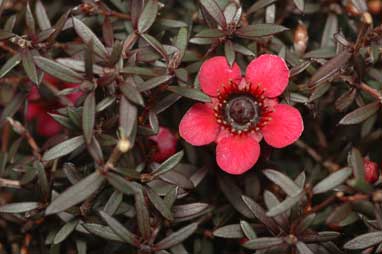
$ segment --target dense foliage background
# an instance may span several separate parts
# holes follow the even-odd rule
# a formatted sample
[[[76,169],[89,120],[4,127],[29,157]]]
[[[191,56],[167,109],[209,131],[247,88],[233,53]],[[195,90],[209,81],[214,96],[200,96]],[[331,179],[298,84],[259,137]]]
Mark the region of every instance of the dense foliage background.
[[[381,0],[261,0],[253,1],[223,0],[113,0],[53,1],[0,0],[0,144],[0,253],[80,253],[234,254],[243,253],[382,253],[382,198],[381,179],[375,182],[365,178],[364,157],[381,165],[381,119],[380,115],[382,75],[381,67],[382,5]],[[229,63],[237,62],[243,71],[250,61],[263,53],[274,53],[284,58],[291,70],[290,83],[281,100],[297,107],[304,117],[305,130],[300,140],[286,149],[274,149],[262,144],[261,160],[246,174],[239,176],[225,174],[216,166],[214,146],[194,147],[178,138],[177,152],[160,164],[154,159],[159,145],[151,138],[163,126],[177,134],[179,122],[185,111],[196,101],[209,101],[208,97],[199,90],[197,75],[202,62],[216,55],[225,55]],[[48,112],[61,126],[57,135],[41,117]],[[28,116],[31,105],[37,105],[37,117]],[[379,175],[379,169],[373,168],[365,172]],[[39,93],[37,102],[32,97],[32,91]],[[75,92],[79,99],[71,100],[69,96]]]

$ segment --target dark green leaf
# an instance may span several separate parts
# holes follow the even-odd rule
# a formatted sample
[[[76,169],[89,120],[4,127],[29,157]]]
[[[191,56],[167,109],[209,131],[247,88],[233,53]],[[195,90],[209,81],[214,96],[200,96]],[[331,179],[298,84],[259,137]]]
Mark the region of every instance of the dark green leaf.
[[[225,27],[226,25],[226,21],[223,13],[219,6],[215,0],[200,0],[200,3],[201,5],[208,13],[221,27]]]
[[[278,171],[271,169],[267,169],[262,172],[271,180],[271,181],[280,186],[283,191],[289,195],[294,196],[300,192],[301,190],[294,182],[294,181],[290,179],[290,178]]]
[[[294,3],[298,9],[302,12],[304,11],[304,0],[294,0]]]
[[[326,192],[333,189],[347,180],[352,174],[352,170],[349,168],[344,168],[342,169],[337,171],[322,180],[317,184],[315,185],[313,189],[313,193],[317,194]]]
[[[0,78],[2,78],[10,71],[21,62],[21,58],[20,54],[15,54],[15,55],[8,59],[5,64],[4,64],[0,70]]]
[[[344,246],[345,249],[349,249],[353,250],[364,249],[380,243],[382,242],[382,232],[380,231],[376,231],[378,232],[374,232],[368,233],[358,236],[351,240],[347,242]]]
[[[283,32],[289,29],[285,27],[280,25],[272,24],[256,24],[254,25],[249,25],[238,30],[237,33],[238,36],[244,38],[252,39],[260,37],[268,36]]]
[[[211,101],[210,97],[201,91],[201,90],[193,88],[176,86],[168,86],[168,90],[187,98],[189,98],[198,101],[205,102],[209,102]]]
[[[80,20],[74,17],[73,18],[73,25],[75,30],[77,34],[83,41],[83,42],[89,46],[91,42],[93,43],[94,47],[94,52],[99,56],[105,59],[108,55],[107,51],[105,47],[95,34],[93,33],[91,29]]]
[[[232,67],[232,66],[235,61],[235,51],[233,43],[229,40],[228,39],[225,43],[224,47],[225,55],[230,66]]]
[[[155,191],[150,188],[145,188],[146,193],[151,202],[154,206],[160,213],[162,216],[168,220],[173,220],[173,216],[170,209],[165,203],[162,199]]]
[[[37,72],[36,67],[33,61],[33,57],[31,52],[30,50],[26,50],[21,53],[22,64],[24,69],[29,79],[31,80],[36,84],[40,83],[39,82],[38,76]]]
[[[36,209],[40,207],[40,204],[37,202],[21,202],[19,203],[12,203],[4,205],[0,207],[0,213],[22,213],[30,211]]]
[[[171,170],[177,165],[179,164],[183,157],[184,153],[185,152],[181,151],[173,155],[165,161],[156,169],[152,172],[153,177],[157,177]]]
[[[127,229],[119,222],[115,219],[106,213],[102,211],[100,211],[100,214],[105,221],[116,234],[125,242],[130,244],[134,246],[137,246],[138,242],[137,240],[137,236],[132,233]]]
[[[148,208],[147,208],[143,192],[141,189],[136,191],[135,196],[135,206],[137,214],[137,219],[139,230],[141,234],[144,239],[148,239],[149,238],[151,234],[150,219]]]
[[[139,33],[143,33],[145,32],[151,27],[155,20],[157,16],[158,10],[158,2],[155,0],[149,0],[145,6],[140,16],[139,17],[138,22],[137,29]]]
[[[86,177],[76,184],[71,186],[62,193],[55,199],[50,204],[47,208],[45,212],[48,215],[57,213],[65,210],[83,201],[89,197],[99,189],[104,181],[104,177],[97,172],[94,172]]]
[[[83,131],[86,143],[90,144],[91,140],[92,141],[94,125],[95,123],[96,103],[95,98],[95,94],[96,93],[92,92],[86,97],[84,104],[82,115],[82,123]]]
[[[287,211],[297,204],[298,202],[302,200],[302,198],[304,195],[304,191],[302,190],[294,196],[287,197],[286,199],[276,206],[273,207],[266,213],[267,215],[273,217],[282,214],[282,213]]]
[[[227,225],[219,228],[212,232],[215,237],[227,238],[238,239],[245,237],[244,236],[243,232],[239,224],[233,224],[231,225]]]
[[[378,102],[373,102],[369,104],[368,104],[357,109],[349,113],[342,118],[339,123],[343,125],[348,125],[361,123],[373,115],[378,111],[380,107],[380,103]]]
[[[170,75],[161,75],[163,76],[155,77],[153,78],[148,80],[143,83],[138,85],[138,91],[141,92],[149,90],[154,88],[164,83],[165,83],[171,79],[173,77]]]
[[[142,96],[135,86],[135,84],[132,79],[129,79],[128,81],[120,86],[120,89],[124,96],[129,100],[141,106],[144,106],[144,101]]]
[[[35,11],[38,24],[41,30],[46,30],[50,28],[51,28],[51,24],[45,8],[41,2],[42,1],[38,0],[35,5]]]
[[[37,66],[45,72],[63,81],[70,83],[74,83],[78,84],[82,83],[83,79],[83,77],[79,74],[65,66],[52,60],[39,56],[34,56],[33,59]]]
[[[79,220],[72,220],[64,225],[57,233],[54,239],[54,244],[58,244],[65,240],[75,229],[79,222]]]
[[[42,159],[46,161],[48,161],[53,160],[66,155],[70,153],[79,147],[84,144],[84,140],[83,136],[79,136],[72,138],[56,145],[45,152]]]
[[[189,225],[184,227],[177,231],[172,233],[165,238],[163,239],[159,242],[155,244],[155,248],[159,250],[167,249],[181,243],[195,232],[198,226],[198,224],[197,223],[193,223]]]
[[[224,34],[221,30],[217,29],[204,29],[195,35],[195,38],[219,38],[224,36]]]
[[[2,125],[7,118],[8,117],[13,117],[14,114],[19,110],[23,103],[26,97],[26,94],[20,93],[13,97],[13,98],[6,106],[4,109],[0,118],[0,125]]]
[[[258,0],[260,1],[256,1],[249,9],[248,7],[247,15],[248,15],[255,12],[272,4],[278,1],[276,0]]]
[[[273,247],[274,247],[283,243],[283,238],[279,237],[260,237],[262,238],[258,238],[245,242],[242,246],[248,249],[255,250],[267,249]]]

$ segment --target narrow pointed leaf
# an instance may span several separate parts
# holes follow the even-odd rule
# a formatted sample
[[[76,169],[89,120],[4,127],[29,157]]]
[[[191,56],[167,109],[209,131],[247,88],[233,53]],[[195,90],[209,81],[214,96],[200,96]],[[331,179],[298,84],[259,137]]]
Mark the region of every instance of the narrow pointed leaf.
[[[34,56],[33,59],[37,66],[45,72],[63,81],[70,83],[74,83],[78,84],[82,82],[83,81],[83,77],[79,74],[65,66],[50,59],[39,56]]]
[[[181,243],[195,232],[198,226],[198,224],[197,223],[193,223],[177,231],[172,233],[165,238],[161,240],[161,241],[155,244],[156,249],[161,250],[170,248],[176,245]]]
[[[84,140],[83,136],[79,136],[72,138],[56,145],[45,152],[42,159],[46,161],[48,161],[53,160],[66,155],[70,153],[79,147],[84,144]]]

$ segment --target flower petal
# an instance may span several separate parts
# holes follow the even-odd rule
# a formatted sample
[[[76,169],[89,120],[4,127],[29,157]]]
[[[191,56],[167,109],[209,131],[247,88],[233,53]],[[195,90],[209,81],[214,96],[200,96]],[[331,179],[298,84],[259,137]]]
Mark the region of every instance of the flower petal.
[[[37,103],[32,103],[30,101],[27,107],[26,115],[26,119],[29,121],[37,117],[41,114],[44,114],[44,109]]]
[[[295,108],[289,105],[283,104],[279,104],[274,107],[274,112],[270,116],[272,119],[268,124],[262,128],[262,132],[265,140],[268,144],[276,148],[281,148],[289,145],[295,142],[301,135],[304,129],[302,117],[299,111]]]
[[[271,98],[279,96],[284,91],[288,84],[289,76],[289,70],[285,62],[282,58],[275,55],[265,54],[252,61],[248,66],[246,72],[246,79],[250,82],[255,85],[260,84],[263,89],[265,89],[264,95]]]
[[[237,175],[242,174],[247,171],[254,166],[258,159],[260,154],[260,147],[258,142],[250,135],[232,135],[219,141],[216,148],[216,159],[219,166],[222,170],[228,173]]]
[[[180,123],[179,128],[180,136],[184,138],[187,142],[193,145],[198,146],[205,145],[215,141],[220,129],[220,127],[216,121],[213,110],[208,104],[197,103],[190,108],[183,117]]]
[[[217,56],[205,61],[201,67],[199,75],[199,80],[202,91],[208,95],[213,96],[217,96],[217,92],[223,84],[227,84],[230,79],[239,81],[241,78],[241,72],[239,66],[235,63],[231,69],[228,64],[226,58],[222,56]]]
[[[58,123],[49,115],[45,112],[40,114],[38,119],[37,120],[36,130],[38,134],[42,136],[49,137],[53,136],[61,132],[62,130],[62,126]]]

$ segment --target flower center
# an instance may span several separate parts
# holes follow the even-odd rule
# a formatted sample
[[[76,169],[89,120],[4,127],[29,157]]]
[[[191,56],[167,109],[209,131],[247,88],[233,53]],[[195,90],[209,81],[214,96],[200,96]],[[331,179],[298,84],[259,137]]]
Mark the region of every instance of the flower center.
[[[250,122],[257,122],[259,117],[259,108],[256,101],[252,97],[245,95],[240,95],[229,100],[225,108],[226,116],[230,123],[233,120],[234,123],[240,125],[245,125],[249,123]]]
[[[231,80],[228,85],[223,85],[221,89],[219,89],[216,103],[214,109],[217,122],[223,127],[232,133],[239,134],[251,132],[258,132],[271,120],[270,115],[272,109],[267,106],[266,99],[263,94],[264,90],[258,85],[250,84],[243,78],[240,83],[235,82]]]

